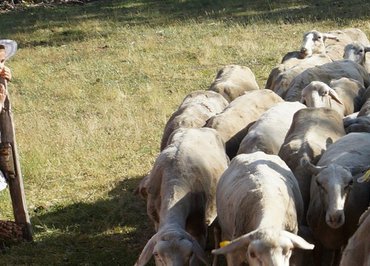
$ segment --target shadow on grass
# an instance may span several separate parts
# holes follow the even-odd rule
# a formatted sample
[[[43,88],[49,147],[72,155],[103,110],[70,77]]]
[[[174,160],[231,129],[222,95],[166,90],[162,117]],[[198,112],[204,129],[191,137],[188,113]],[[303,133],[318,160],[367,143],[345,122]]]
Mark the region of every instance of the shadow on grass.
[[[350,20],[370,19],[370,2],[366,0],[357,0],[349,1],[339,0],[335,1],[323,0],[281,0],[277,1],[231,0],[227,1],[215,0],[167,0],[163,1],[135,0],[128,1],[120,0],[106,0],[102,1],[96,1],[80,6],[66,6],[60,5],[53,7],[37,7],[3,14],[0,19],[2,27],[2,38],[19,33],[30,33],[46,29],[54,29],[60,27],[64,29],[60,32],[51,32],[45,40],[28,40],[20,44],[24,46],[56,46],[70,42],[82,40],[91,37],[96,37],[94,32],[81,32],[63,28],[79,25],[85,21],[90,20],[118,23],[118,25],[127,26],[144,25],[157,26],[191,20],[202,21],[213,19],[247,24],[251,24],[260,21],[272,23],[283,23],[312,22],[331,20],[336,22],[338,26],[345,25]]]
[[[138,256],[148,240],[154,232],[153,225],[150,221],[146,213],[145,201],[138,196],[134,195],[134,191],[142,177],[135,177],[121,181],[114,189],[109,192],[109,199],[98,201],[91,203],[78,203],[62,208],[55,207],[52,211],[42,210],[32,215],[31,222],[34,228],[35,233],[41,236],[41,241],[29,244],[31,249],[35,249],[36,253],[50,253],[50,255],[45,254],[45,257],[41,255],[39,257],[49,259],[53,256],[52,262],[61,262],[70,263],[76,265],[80,263],[91,263],[95,265],[133,265]],[[48,235],[48,230],[53,230],[52,236]]]

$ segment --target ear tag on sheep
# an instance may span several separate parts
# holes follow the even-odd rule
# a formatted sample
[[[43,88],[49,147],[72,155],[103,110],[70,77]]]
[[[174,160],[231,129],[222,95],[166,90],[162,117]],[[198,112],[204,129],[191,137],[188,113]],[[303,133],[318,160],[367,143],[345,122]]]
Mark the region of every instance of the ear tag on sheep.
[[[358,178],[357,182],[360,183],[366,182],[370,181],[370,169],[368,169],[364,175],[359,178]]]
[[[226,246],[231,243],[229,242],[231,241],[223,241],[219,243],[219,244],[221,248]]]

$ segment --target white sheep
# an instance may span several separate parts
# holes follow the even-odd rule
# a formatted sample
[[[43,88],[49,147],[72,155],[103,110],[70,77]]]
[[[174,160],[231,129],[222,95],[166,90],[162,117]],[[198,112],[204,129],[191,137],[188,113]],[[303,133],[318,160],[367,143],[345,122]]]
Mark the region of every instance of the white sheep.
[[[298,230],[298,223],[301,218],[303,207],[302,200],[297,182],[293,174],[286,164],[277,155],[269,155],[262,152],[257,152],[249,154],[240,154],[232,160],[229,167],[223,174],[218,184],[216,197],[217,203],[217,214],[223,240],[233,240],[227,245],[211,252],[216,255],[222,254],[226,255],[228,266],[240,265],[244,262],[248,262],[250,266],[259,265],[271,266],[275,265],[288,266],[293,248],[310,249],[314,247],[296,234]]]
[[[216,201],[215,196],[217,183],[221,175],[227,167],[229,160],[225,153],[224,142],[214,129],[206,128],[180,128],[173,132],[169,140],[169,144],[159,155],[147,180],[147,213],[155,225],[157,232],[146,244],[135,265],[140,266],[145,265],[154,254],[156,265],[196,265],[201,262],[207,265],[207,259],[204,251],[207,234],[207,226],[211,224],[216,217]]]
[[[370,51],[370,46],[366,46],[361,43],[357,42],[355,42],[345,46],[344,51],[343,58],[351,60],[361,65],[369,72],[370,72],[370,64],[366,59],[366,53]]]
[[[341,30],[335,30],[325,33],[314,30],[305,33],[303,37],[303,41],[299,52],[292,52],[283,57],[282,63],[271,71],[265,86],[266,89],[270,89],[276,92],[284,98],[285,93],[290,82],[293,78],[304,70],[308,68],[324,64],[336,60],[343,59],[343,51],[346,45],[354,42],[358,42],[366,45],[370,44],[366,36],[366,34],[359,29],[355,28],[348,28]],[[316,57],[318,58],[307,60],[311,57]]]
[[[301,165],[302,158],[308,158],[311,162],[316,163],[327,148],[339,139],[346,134],[344,128],[341,115],[337,112],[328,108],[305,108],[296,112],[293,117],[293,120],[278,154],[290,168],[297,179],[304,204],[304,214],[306,214],[308,208],[310,196],[311,173],[306,167]],[[306,220],[302,221],[306,225]]]
[[[237,65],[227,65],[220,69],[217,74],[215,79],[210,86],[209,90],[217,92],[221,94],[229,102],[242,95],[247,91],[260,89],[258,85],[254,74],[249,67]]]
[[[294,51],[286,53],[280,63],[287,63],[291,59],[304,59],[311,56],[315,54],[319,54],[326,55],[326,46],[325,42],[328,40],[340,41],[337,36],[329,33],[324,33],[316,30],[312,30],[304,33],[303,35],[301,47],[299,51]]]
[[[300,74],[294,78],[290,84],[286,93],[283,97],[286,101],[299,101],[301,98],[301,92],[307,85],[313,81],[321,81],[327,84],[329,84],[331,80],[346,77],[357,81],[366,88],[370,85],[370,78],[369,74],[364,67],[350,60],[338,60],[322,65],[314,67],[307,69]]]
[[[305,33],[303,37],[303,40],[300,51],[301,57],[304,58],[312,56],[314,54],[326,54],[326,47],[325,42],[326,40],[330,40],[339,41],[337,36],[330,33],[323,33],[316,30],[312,30],[310,31]]]
[[[283,58],[281,64],[274,68],[270,73],[265,86],[265,89],[270,89],[276,92],[281,96],[284,94],[289,84],[294,77],[303,71],[308,68],[327,63],[332,61],[332,59],[326,55],[325,41],[329,39],[337,40],[336,36],[326,33],[322,33],[312,29],[311,31],[304,33],[300,51],[288,52]]]
[[[320,54],[315,54],[311,56],[299,61],[296,65],[292,67],[287,69],[279,74],[276,78],[275,82],[272,88],[271,89],[276,92],[279,96],[284,97],[287,91],[292,80],[301,73],[307,69],[317,66],[332,62],[332,61],[328,56]]]
[[[327,40],[325,44],[326,55],[330,57],[333,61],[342,59],[345,46],[351,43],[356,42],[362,43],[364,45],[369,45],[370,43],[365,33],[361,30],[357,28],[348,28],[340,30],[333,30],[326,33],[337,38],[332,38]]]
[[[244,95],[238,97],[233,101],[220,113],[210,118],[207,122],[206,127],[208,127],[216,129],[226,144],[226,151],[230,158],[233,158],[236,154],[239,148],[240,143],[247,132],[249,125],[254,122],[267,110],[275,104],[279,102],[283,102],[282,98],[270,90],[259,89],[261,90],[254,90],[246,92]]]
[[[245,153],[250,153],[258,151],[262,151],[268,154],[278,154],[280,148],[284,141],[287,132],[292,122],[293,116],[297,111],[307,106],[297,102],[281,102],[274,105],[261,115],[261,116],[249,129],[247,135],[243,139],[239,147],[238,154]]]
[[[186,96],[181,104],[175,112],[174,112],[166,123],[162,137],[160,148],[161,152],[167,145],[168,139],[173,131],[179,128],[199,128],[204,126],[209,118],[223,111],[229,103],[221,95],[215,92],[211,91],[196,91],[191,93]]]
[[[364,93],[365,89],[361,83],[356,80],[344,77],[343,78],[331,80],[328,86],[325,82],[317,81],[313,81],[304,88],[301,93],[301,102],[307,105],[307,107],[327,107],[335,110],[344,117],[355,112],[359,111],[361,107],[361,95]]]

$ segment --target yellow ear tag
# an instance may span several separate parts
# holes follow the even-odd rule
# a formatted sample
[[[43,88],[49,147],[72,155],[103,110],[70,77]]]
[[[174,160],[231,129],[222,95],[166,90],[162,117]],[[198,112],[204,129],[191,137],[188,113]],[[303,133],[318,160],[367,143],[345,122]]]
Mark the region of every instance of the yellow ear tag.
[[[221,243],[219,244],[221,248],[228,245],[229,243],[230,245],[230,241],[221,241],[223,242],[219,242]]]
[[[367,170],[365,174],[359,178],[358,178],[357,182],[360,183],[366,182],[370,181],[370,169],[368,170]]]

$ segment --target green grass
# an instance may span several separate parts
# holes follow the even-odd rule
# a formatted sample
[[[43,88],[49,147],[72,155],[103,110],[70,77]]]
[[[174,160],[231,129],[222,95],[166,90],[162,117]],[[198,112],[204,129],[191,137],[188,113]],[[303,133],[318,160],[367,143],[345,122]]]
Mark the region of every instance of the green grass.
[[[169,1],[105,1],[92,2],[83,6],[59,6],[52,8],[32,8],[0,15],[2,37],[16,40],[20,46],[18,52],[8,63],[12,70],[14,79],[9,85],[28,206],[34,232],[34,242],[17,244],[3,250],[0,256],[0,265],[133,265],[154,229],[146,214],[145,201],[132,194],[139,181],[150,170],[157,155],[164,125],[186,94],[196,90],[207,89],[221,66],[233,63],[249,66],[256,75],[258,83],[263,87],[270,71],[280,60],[284,53],[298,48],[303,32],[314,28],[322,31],[348,27],[359,27],[370,37],[370,3],[364,0],[344,1],[199,1],[195,0]],[[0,195],[0,219],[13,219],[8,192],[4,190]]]

